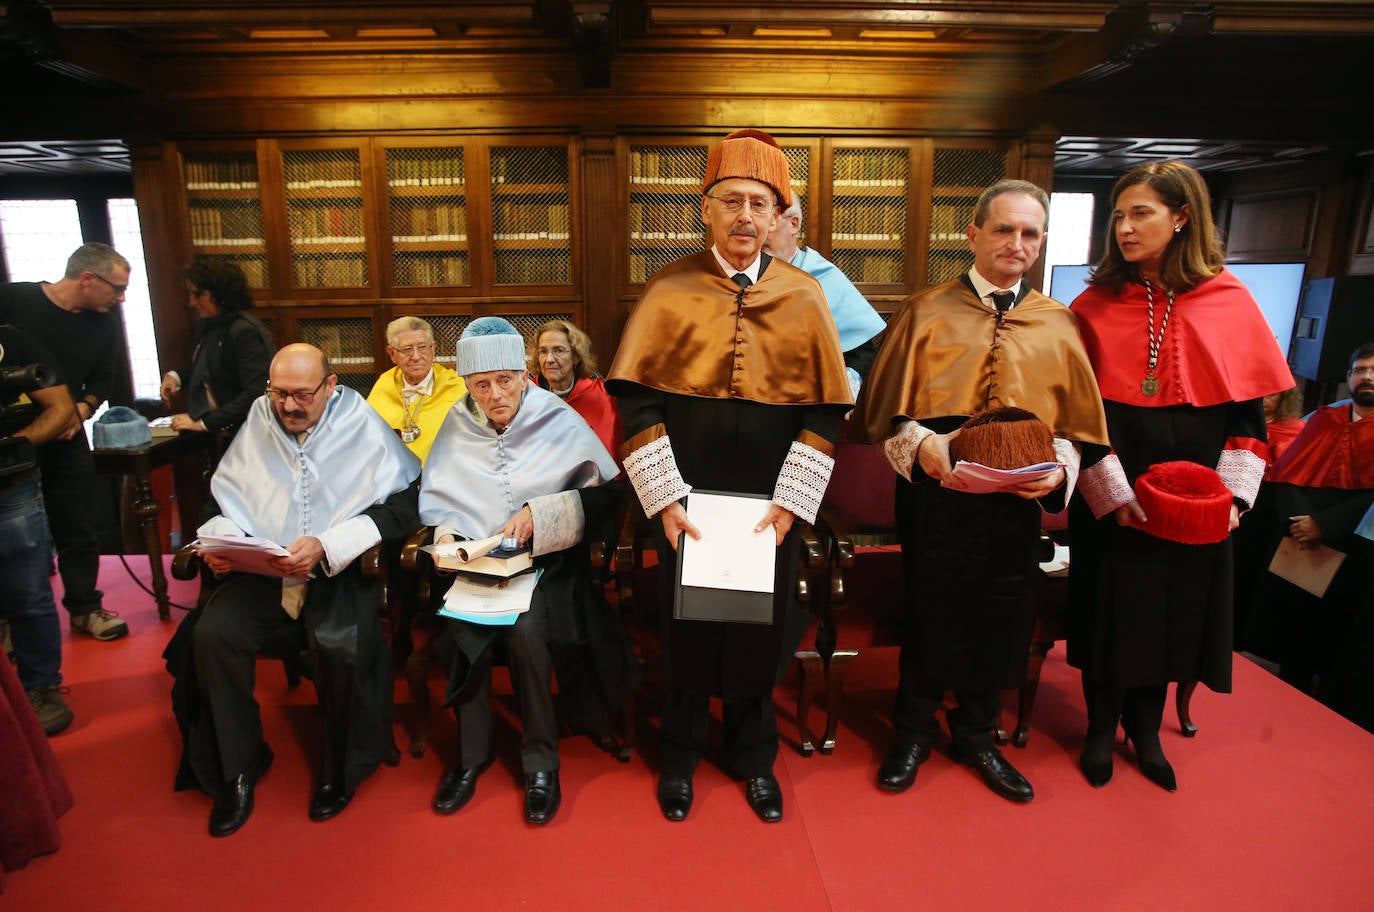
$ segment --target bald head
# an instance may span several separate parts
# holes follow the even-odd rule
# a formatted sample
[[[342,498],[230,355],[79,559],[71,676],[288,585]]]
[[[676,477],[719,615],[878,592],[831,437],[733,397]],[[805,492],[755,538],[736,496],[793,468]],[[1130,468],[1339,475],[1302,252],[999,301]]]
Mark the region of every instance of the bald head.
[[[315,346],[304,343],[294,343],[281,348],[272,360],[269,371],[269,398],[280,422],[289,432],[298,434],[315,426],[320,419],[336,386],[337,381],[323,352]]]

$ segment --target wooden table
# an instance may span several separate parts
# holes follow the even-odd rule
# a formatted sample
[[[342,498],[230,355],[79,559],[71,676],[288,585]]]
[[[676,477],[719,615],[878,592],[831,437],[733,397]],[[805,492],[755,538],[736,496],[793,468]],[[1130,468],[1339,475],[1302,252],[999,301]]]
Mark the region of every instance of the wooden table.
[[[135,480],[134,510],[150,564],[159,617],[165,620],[171,616],[167,581],[162,562],[163,550],[157,521],[161,507],[153,493],[151,476],[154,469],[174,462],[186,454],[208,447],[209,439],[206,434],[183,433],[176,436],[154,438],[151,443],[140,447],[124,449],[92,449],[96,471],[101,474],[128,475]]]

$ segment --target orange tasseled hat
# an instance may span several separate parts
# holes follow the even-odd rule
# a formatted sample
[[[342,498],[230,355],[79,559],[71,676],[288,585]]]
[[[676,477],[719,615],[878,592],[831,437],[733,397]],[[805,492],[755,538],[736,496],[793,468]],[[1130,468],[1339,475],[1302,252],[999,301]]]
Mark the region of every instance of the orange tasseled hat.
[[[775,191],[784,208],[791,206],[792,198],[788,167],[785,155],[772,137],[763,131],[752,129],[743,129],[730,134],[709,151],[702,192],[707,192],[717,182],[731,178],[740,178],[758,181],[767,185]]]
[[[1230,508],[1233,500],[1232,493],[1214,469],[1189,461],[1172,461],[1153,465],[1135,480],[1134,488],[1138,501],[1148,519],[1141,529],[1162,539],[1188,544],[1208,544],[1223,541],[1229,533]]]

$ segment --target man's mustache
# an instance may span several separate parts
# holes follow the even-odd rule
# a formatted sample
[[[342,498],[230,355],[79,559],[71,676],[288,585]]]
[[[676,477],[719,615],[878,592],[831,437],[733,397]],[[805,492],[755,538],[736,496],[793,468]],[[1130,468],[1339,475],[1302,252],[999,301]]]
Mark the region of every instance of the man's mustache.
[[[751,226],[742,226],[736,229],[735,229],[730,232],[730,236],[737,236],[758,237],[758,230]]]

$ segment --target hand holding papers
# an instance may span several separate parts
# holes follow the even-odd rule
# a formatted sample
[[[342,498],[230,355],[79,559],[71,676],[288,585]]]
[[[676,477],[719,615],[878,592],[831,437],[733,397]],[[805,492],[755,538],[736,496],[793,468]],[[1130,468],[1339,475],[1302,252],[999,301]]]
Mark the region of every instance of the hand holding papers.
[[[277,557],[289,557],[291,552],[269,540],[248,536],[239,537],[229,536],[200,535],[195,544],[196,550],[202,555],[215,555],[229,562],[233,570],[266,576],[285,577],[284,573],[272,564],[271,559]]]
[[[687,516],[702,534],[698,541],[685,536],[680,544],[679,576],[675,602],[675,617],[681,619],[771,623],[776,551],[775,537],[772,527],[756,533],[754,529],[768,509],[769,501],[763,497],[694,491],[688,497]]]
[[[967,493],[990,493],[1001,492],[1027,482],[1039,481],[1049,477],[1060,468],[1059,463],[1047,462],[1011,469],[997,469],[971,462],[961,460],[956,463],[950,476],[941,485]]]

